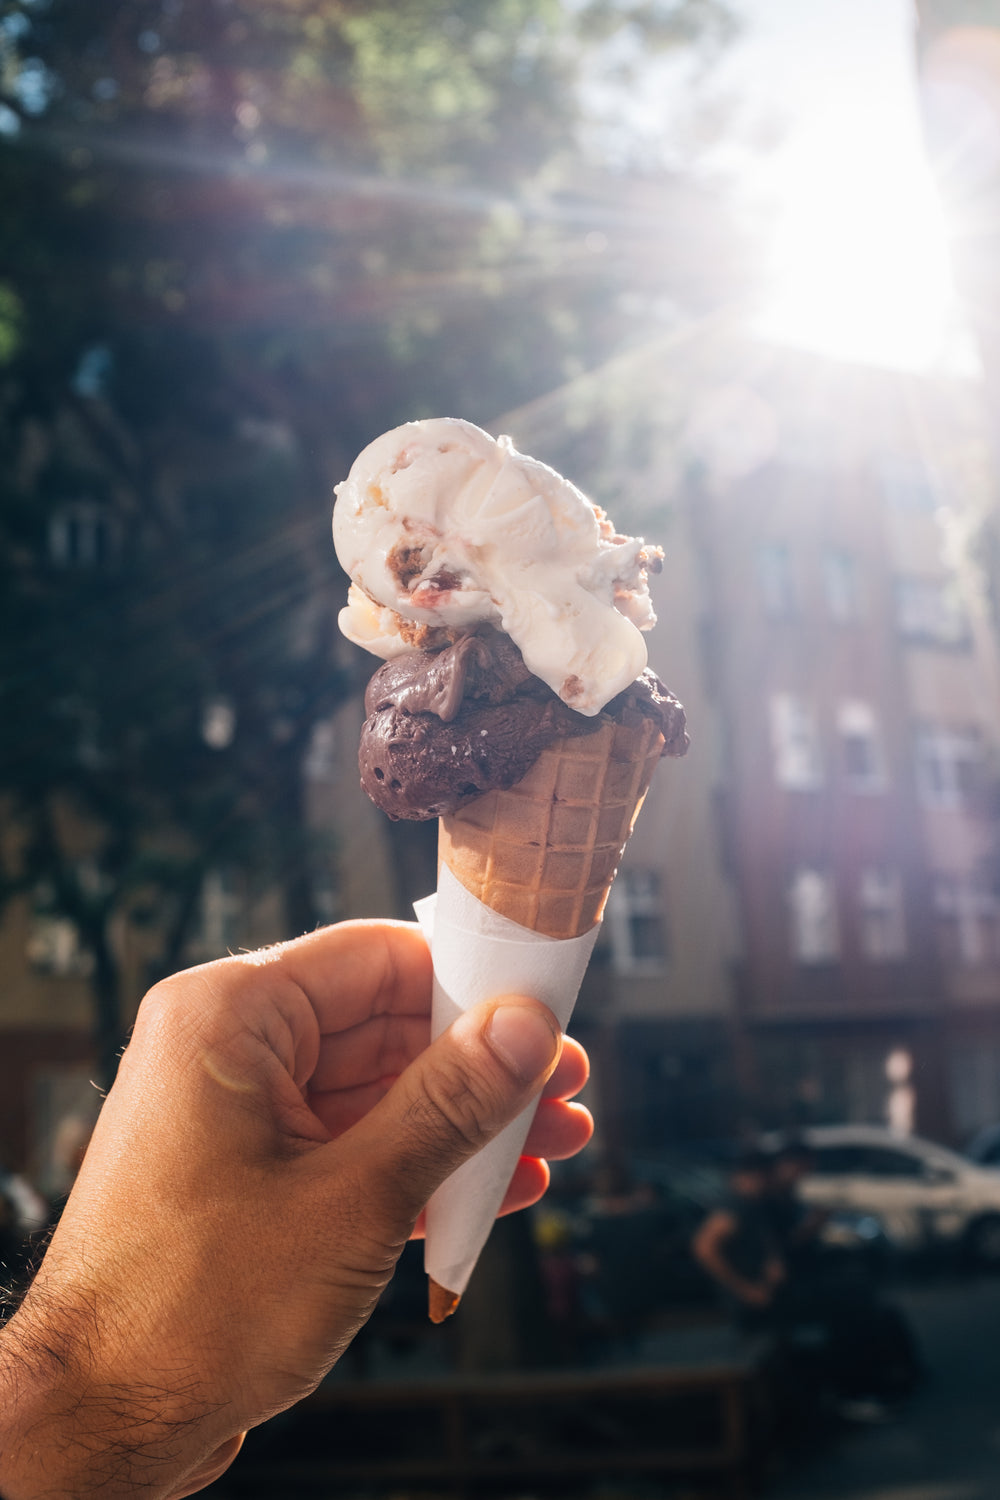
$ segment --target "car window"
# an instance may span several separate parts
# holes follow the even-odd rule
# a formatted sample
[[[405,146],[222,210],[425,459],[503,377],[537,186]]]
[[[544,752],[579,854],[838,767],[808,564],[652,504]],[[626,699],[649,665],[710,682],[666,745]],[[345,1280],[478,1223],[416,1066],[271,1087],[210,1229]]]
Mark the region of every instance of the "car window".
[[[814,1154],[812,1172],[820,1176],[833,1176],[853,1174],[860,1170],[859,1161],[862,1153],[860,1148],[850,1145],[832,1145],[812,1148]]]
[[[922,1158],[905,1152],[883,1147],[865,1147],[859,1153],[860,1160],[855,1170],[867,1176],[886,1178],[919,1178],[925,1174],[925,1164]]]
[[[814,1174],[821,1176],[859,1176],[886,1178],[919,1178],[925,1174],[925,1163],[921,1157],[890,1147],[854,1144],[838,1144],[814,1148]]]

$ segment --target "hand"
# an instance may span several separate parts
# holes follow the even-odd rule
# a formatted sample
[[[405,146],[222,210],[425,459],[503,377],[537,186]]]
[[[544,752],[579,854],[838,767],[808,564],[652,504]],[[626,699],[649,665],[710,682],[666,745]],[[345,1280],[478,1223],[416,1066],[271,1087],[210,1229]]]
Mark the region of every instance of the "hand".
[[[154,1500],[191,1495],[222,1473],[238,1450],[244,1432],[313,1390],[370,1314],[432,1190],[546,1088],[505,1208],[533,1203],[547,1186],[543,1156],[568,1157],[587,1143],[592,1127],[587,1110],[568,1101],[587,1078],[586,1054],[561,1038],[552,1014],[532,999],[503,999],[475,1008],[429,1046],[430,959],[420,932],[405,924],[345,922],[280,947],[203,966],[162,982],[146,997],[69,1202],[33,1286],[0,1342],[0,1478],[5,1500],[142,1494]]]

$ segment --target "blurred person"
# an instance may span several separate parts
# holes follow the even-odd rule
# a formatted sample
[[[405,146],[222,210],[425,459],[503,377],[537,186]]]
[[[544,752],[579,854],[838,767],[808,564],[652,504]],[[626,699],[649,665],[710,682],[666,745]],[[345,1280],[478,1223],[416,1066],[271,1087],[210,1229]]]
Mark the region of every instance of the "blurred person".
[[[773,1326],[779,1290],[788,1274],[769,1210],[770,1160],[764,1152],[754,1148],[742,1149],[730,1169],[728,1199],[706,1216],[693,1237],[692,1252],[697,1262],[722,1290],[739,1329],[753,1334]]]
[[[791,1450],[812,1442],[821,1418],[826,1381],[823,1346],[817,1347],[810,1329],[789,1318],[790,1295],[789,1274],[774,1210],[773,1165],[771,1154],[755,1147],[742,1150],[730,1172],[730,1198],[706,1217],[691,1243],[695,1259],[723,1291],[738,1332],[754,1339],[754,1359],[762,1390],[766,1392],[765,1410],[758,1414],[757,1437],[767,1431],[768,1440]]]
[[[815,1157],[807,1142],[800,1137],[789,1137],[768,1154],[768,1179],[765,1204],[776,1242],[790,1282],[813,1273],[816,1267],[820,1235],[830,1216],[828,1210],[805,1202],[800,1193],[800,1183],[815,1167]]]
[[[900,1310],[877,1295],[869,1260],[860,1249],[835,1254],[824,1247],[820,1237],[831,1216],[830,1210],[807,1204],[800,1195],[800,1183],[815,1167],[815,1156],[804,1138],[792,1136],[771,1151],[766,1206],[788,1275],[780,1291],[777,1310],[786,1347],[799,1350],[799,1369],[808,1357],[810,1374],[822,1388],[834,1409],[849,1420],[880,1421],[890,1414],[892,1402],[910,1393],[920,1376],[921,1363],[910,1326]]]
[[[175,1500],[196,1493],[226,1471],[246,1432],[314,1390],[370,1314],[435,1187],[545,1090],[506,1201],[507,1210],[537,1202],[548,1182],[544,1156],[571,1156],[585,1144],[593,1127],[586,1109],[569,1101],[587,1079],[586,1054],[561,1035],[552,1013],[531,998],[505,997],[477,1006],[430,1042],[431,963],[424,937],[410,924],[350,921],[268,950],[229,958],[175,975],[149,991],[47,1254],[17,1311],[0,1334],[0,1494],[7,1500],[57,1496]]]

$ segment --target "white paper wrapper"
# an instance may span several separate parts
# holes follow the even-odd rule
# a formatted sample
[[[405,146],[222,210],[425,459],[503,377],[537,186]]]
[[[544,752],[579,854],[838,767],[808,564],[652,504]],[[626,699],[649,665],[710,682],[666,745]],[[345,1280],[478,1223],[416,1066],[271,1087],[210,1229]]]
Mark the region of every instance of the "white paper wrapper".
[[[462,886],[445,866],[441,866],[437,893],[414,904],[417,917],[431,945],[434,969],[432,1033],[435,1038],[469,1007],[504,994],[523,994],[545,1003],[566,1030],[600,927],[578,938],[563,940],[530,931],[490,910]],[[521,1152],[536,1107],[534,1103],[481,1152],[460,1167],[435,1193],[427,1206],[424,1267],[431,1278],[449,1291],[462,1294],[492,1226]]]

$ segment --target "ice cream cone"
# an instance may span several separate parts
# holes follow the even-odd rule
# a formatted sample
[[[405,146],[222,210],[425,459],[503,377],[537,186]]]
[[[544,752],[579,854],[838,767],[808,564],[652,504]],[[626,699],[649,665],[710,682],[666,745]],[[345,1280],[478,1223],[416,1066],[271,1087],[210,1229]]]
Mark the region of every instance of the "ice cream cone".
[[[663,732],[651,719],[642,718],[637,725],[622,725],[607,719],[594,733],[560,740],[545,750],[527,774],[509,790],[491,791],[439,821],[439,857],[466,889],[493,910],[528,929],[557,938],[570,938],[588,931],[601,919],[608,893],[664,745]]]
[[[646,718],[627,726],[607,719],[594,733],[560,740],[544,751],[526,776],[509,790],[489,792],[439,822],[439,859],[459,883],[485,907],[530,932],[561,940],[580,938],[592,931],[600,920],[619,863],[665,743],[660,726]],[[441,1322],[457,1308],[463,1288],[452,1289],[429,1277],[429,1314],[432,1321]],[[519,1147],[510,1149],[510,1171],[516,1163]]]
[[[619,532],[604,511],[554,470],[465,421],[433,418],[403,425],[369,443],[338,488],[333,523],[335,546],[352,586],[338,623],[344,635],[384,659],[369,685],[359,756],[362,785],[372,801],[393,819],[439,819],[439,890],[415,905],[432,947],[434,971],[431,1029],[435,1038],[471,1007],[503,995],[531,995],[547,1006],[565,1030],[596,939],[608,894],[658,758],[686,750],[683,709],[648,667],[643,634],[655,624],[648,576],[661,568],[662,549]],[[511,1180],[534,1113],[533,1104],[440,1185],[427,1204],[425,1253],[434,1322],[454,1311]]]

